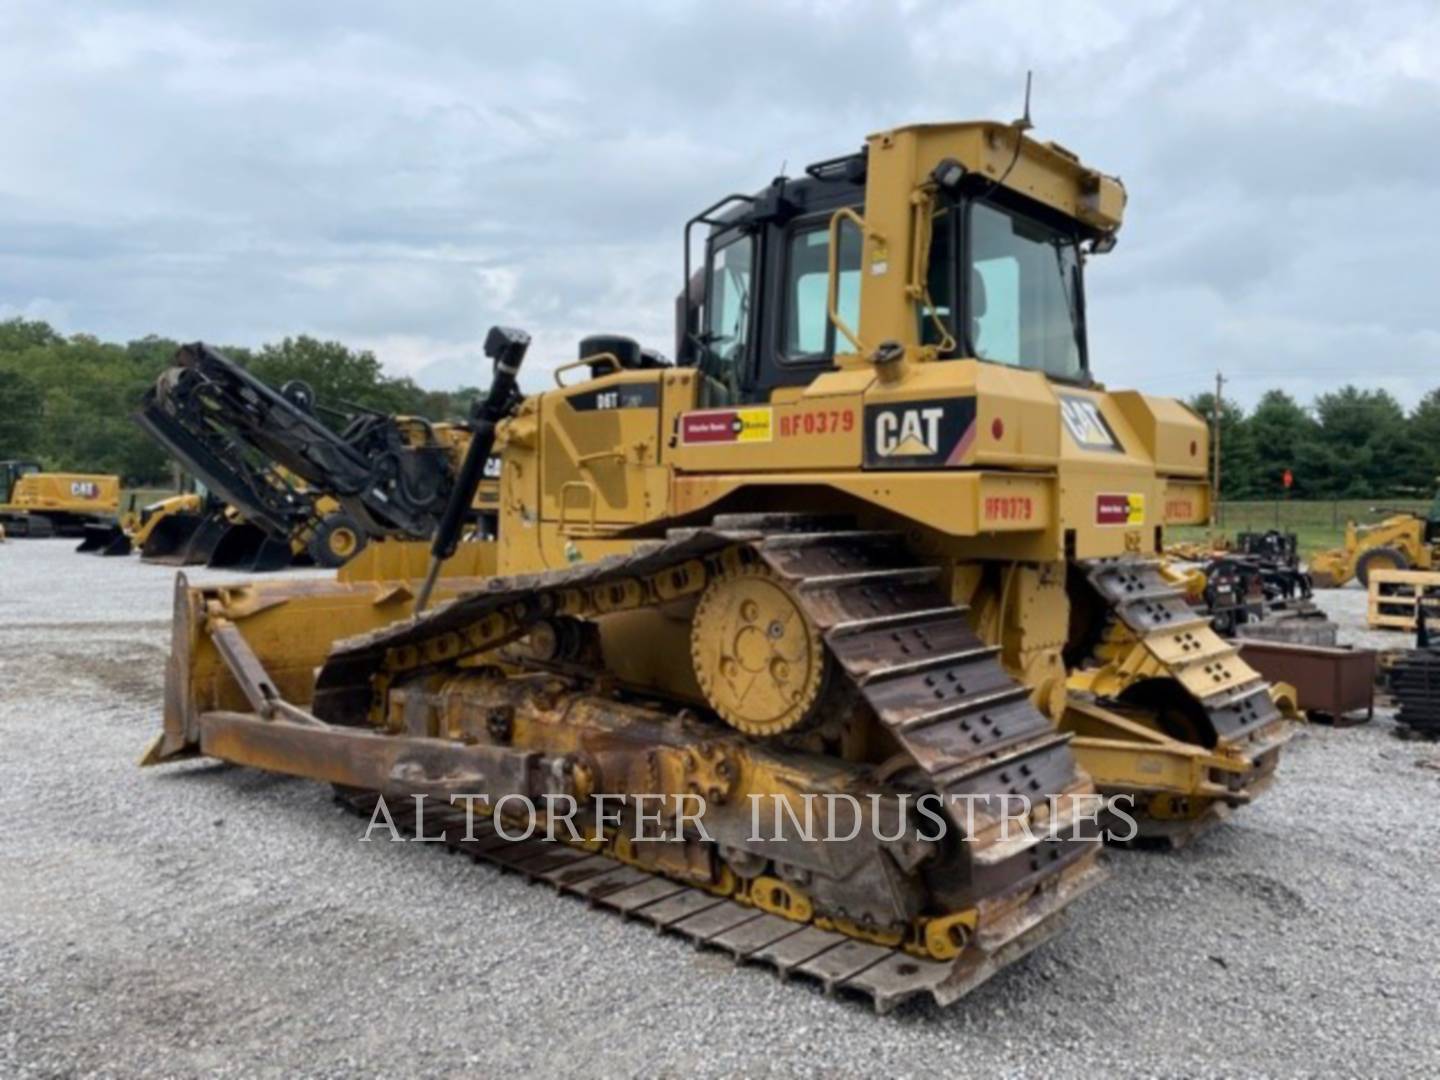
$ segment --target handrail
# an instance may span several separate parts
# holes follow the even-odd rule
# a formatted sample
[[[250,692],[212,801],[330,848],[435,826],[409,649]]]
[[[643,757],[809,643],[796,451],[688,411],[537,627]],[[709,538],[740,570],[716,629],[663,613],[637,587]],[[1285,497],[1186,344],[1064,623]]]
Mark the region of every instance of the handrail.
[[[610,375],[623,370],[623,366],[615,354],[608,352],[602,352],[573,361],[559,366],[553,372],[557,386],[561,388],[567,388],[561,377],[562,373],[586,366],[592,367],[601,362],[608,362],[612,368]]]
[[[598,494],[594,485],[588,481],[567,481],[561,485],[558,495],[559,511],[558,532],[562,535],[570,535],[572,527],[567,516],[568,501],[567,494],[571,489],[579,489],[586,493],[589,516],[588,524],[585,528],[586,533],[593,534],[596,530],[597,504]]]
[[[829,225],[828,248],[827,313],[832,324],[851,344],[858,353],[864,354],[866,350],[859,336],[841,317],[838,310],[838,283],[839,225],[843,219],[849,219],[861,231],[862,245],[862,272],[863,268],[863,243],[866,238],[880,239],[879,234],[870,229],[862,217],[850,207],[840,207],[831,217]]]
[[[939,343],[933,347],[936,356],[951,352],[956,348],[956,341],[940,316],[929,289],[928,270],[934,219],[934,192],[928,185],[918,189],[912,197],[913,212],[912,229],[914,239],[906,293],[921,309],[922,317],[928,317],[939,332]]]

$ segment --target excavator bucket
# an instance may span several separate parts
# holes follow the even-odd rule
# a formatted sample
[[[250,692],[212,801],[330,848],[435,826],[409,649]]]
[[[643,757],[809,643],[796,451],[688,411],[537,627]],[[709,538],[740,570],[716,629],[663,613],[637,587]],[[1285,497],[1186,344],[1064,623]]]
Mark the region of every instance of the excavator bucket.
[[[220,514],[203,515],[191,513],[176,513],[157,523],[142,547],[141,555],[144,561],[165,565],[207,565],[226,532],[233,526]]]
[[[118,524],[111,524],[86,524],[81,544],[76,549],[77,553],[86,553],[104,556],[120,556],[129,555],[133,549],[132,540]]]

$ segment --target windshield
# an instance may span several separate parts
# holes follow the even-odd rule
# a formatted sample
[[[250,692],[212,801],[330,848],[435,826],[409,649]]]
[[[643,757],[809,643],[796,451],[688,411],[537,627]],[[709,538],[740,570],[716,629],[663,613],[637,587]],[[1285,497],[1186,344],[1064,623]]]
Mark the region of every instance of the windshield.
[[[1026,217],[977,201],[969,210],[969,345],[975,357],[1032,369],[1062,378],[1077,379],[1084,377],[1084,359],[1078,239]]]

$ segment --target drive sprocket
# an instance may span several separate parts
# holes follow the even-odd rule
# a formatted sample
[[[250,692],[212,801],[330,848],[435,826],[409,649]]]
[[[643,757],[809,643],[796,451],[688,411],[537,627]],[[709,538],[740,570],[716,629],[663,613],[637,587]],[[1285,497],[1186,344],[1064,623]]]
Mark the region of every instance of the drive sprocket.
[[[773,736],[796,730],[811,718],[827,681],[829,661],[821,634],[785,587],[762,563],[748,563],[725,570],[706,587],[696,607],[691,624],[691,654],[697,680],[711,707],[734,728],[751,736]]]

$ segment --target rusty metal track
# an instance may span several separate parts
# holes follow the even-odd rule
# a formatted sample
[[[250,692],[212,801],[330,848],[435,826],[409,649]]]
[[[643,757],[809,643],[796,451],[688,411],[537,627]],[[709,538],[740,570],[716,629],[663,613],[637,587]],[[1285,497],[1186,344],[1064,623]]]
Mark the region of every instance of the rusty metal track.
[[[766,533],[756,549],[763,561],[786,582],[824,637],[829,651],[863,698],[940,795],[960,833],[981,832],[1023,799],[1037,802],[1072,791],[1081,781],[1068,740],[1030,700],[1029,690],[1004,671],[997,649],[984,643],[970,626],[966,607],[954,605],[938,583],[936,569],[914,559],[899,533],[814,532]],[[1062,815],[1045,832],[1021,847],[972,845],[972,886],[978,895],[989,895],[1023,888],[1061,870],[1098,846],[1099,835],[1083,836],[1075,820]]]
[[[863,994],[882,1012],[917,994],[948,1004],[1059,930],[1059,910],[1098,881],[1099,829],[1083,804],[1060,804],[1031,832],[1015,839],[994,828],[1023,799],[1042,804],[1051,796],[1089,795],[1094,789],[1077,767],[1068,741],[1030,701],[1029,690],[1004,671],[996,649],[982,642],[939,584],[939,568],[916,561],[899,533],[860,531],[815,518],[771,514],[722,516],[707,528],[673,530],[664,541],[643,543],[633,552],[571,569],[490,580],[485,587],[413,619],[336,645],[317,685],[316,704],[331,720],[365,714],[373,690],[370,679],[398,656],[446,659],[471,626],[502,610],[511,617],[506,640],[514,640],[558,607],[566,590],[585,589],[616,597],[654,594],[657,581],[724,552],[761,562],[784,583],[822,634],[836,666],[912,761],[905,786],[939,794],[963,842],[956,851],[970,904],[1006,912],[981,925],[972,946],[948,963],[923,958],[834,931],[781,918],[609,859],[535,841],[512,847],[491,832],[453,847],[745,960],[816,980],[828,990]]]
[[[691,941],[695,946],[728,953],[736,962],[769,968],[783,980],[794,978],[818,984],[827,993],[866,999],[881,1015],[912,999],[929,998],[944,1006],[1056,935],[1064,926],[1053,912],[1096,883],[1098,871],[1069,883],[1030,913],[1022,930],[995,954],[967,967],[913,956],[898,948],[878,945],[809,924],[789,920],[596,854],[545,839],[509,840],[499,834],[491,822],[477,815],[468,828],[464,815],[448,809],[442,812],[426,811],[426,839],[442,834],[445,848],[584,900],[589,904]],[[337,801],[354,814],[371,817],[378,797],[372,793],[337,794]],[[386,807],[398,829],[414,828],[414,807],[403,803]]]

